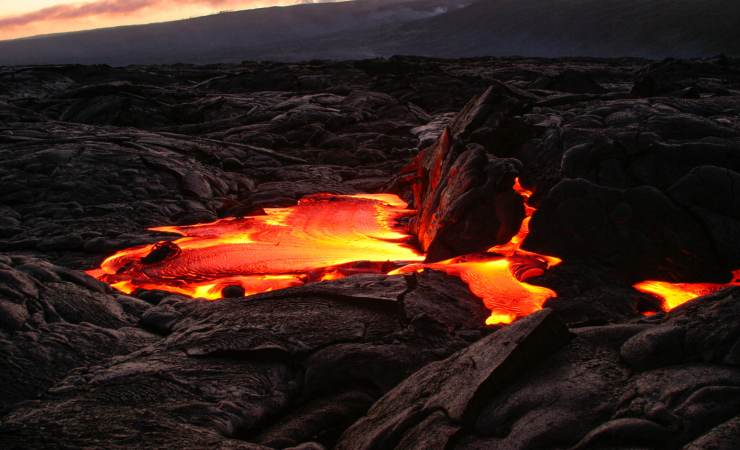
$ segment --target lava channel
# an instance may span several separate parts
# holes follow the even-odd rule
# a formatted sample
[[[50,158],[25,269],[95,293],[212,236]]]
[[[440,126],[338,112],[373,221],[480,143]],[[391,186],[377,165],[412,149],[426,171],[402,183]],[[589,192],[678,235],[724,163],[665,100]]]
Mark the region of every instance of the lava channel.
[[[98,269],[87,273],[126,293],[131,293],[138,289],[161,290],[208,299],[220,299],[226,286],[239,286],[247,295],[342,277],[357,273],[384,273],[406,264],[425,259],[408,242],[411,238],[398,223],[414,213],[395,195],[378,194],[344,195],[318,194],[302,198],[296,206],[284,208],[267,208],[262,216],[223,219],[212,223],[187,226],[171,226],[150,228],[154,231],[177,233],[184,237],[173,241],[123,250],[106,259]]]
[[[175,240],[123,250],[104,260],[100,268],[86,272],[125,293],[132,293],[139,289],[164,291],[213,300],[224,297],[229,287],[238,297],[310,283],[337,279],[359,273],[405,274],[426,270],[436,270],[460,278],[491,312],[486,324],[508,323],[541,309],[546,300],[557,295],[553,290],[526,282],[561,262],[558,258],[522,250],[520,246],[528,234],[529,221],[536,210],[526,204],[531,192],[522,188],[517,181],[514,188],[525,200],[526,216],[519,231],[508,243],[492,247],[485,253],[467,255],[436,263],[423,263],[425,256],[409,244],[412,239],[402,224],[414,214],[400,198],[391,194],[369,194],[347,195],[318,194],[305,197],[294,207],[264,209],[266,215],[224,219],[205,224],[150,228],[154,231],[175,233],[183,236]],[[668,310],[699,296],[709,294],[727,286],[716,284],[688,284],[646,281],[633,286],[639,290],[662,299],[664,308]],[[740,286],[740,270],[732,283]]]
[[[507,323],[542,308],[544,301],[557,295],[553,290],[527,283],[526,279],[541,274],[561,260],[524,251],[518,247],[527,235],[529,220],[535,209],[528,207],[519,233],[504,245],[493,247],[486,253],[465,256],[433,264],[422,264],[425,256],[408,244],[412,238],[400,224],[414,214],[399,197],[389,194],[336,195],[318,194],[303,198],[295,207],[265,209],[265,216],[225,219],[206,224],[158,227],[150,230],[182,235],[178,240],[126,249],[106,259],[99,268],[87,273],[126,293],[132,293],[138,289],[167,291],[207,299],[221,299],[229,286],[236,286],[238,294],[247,295],[315,282],[342,278],[357,273],[378,273],[401,274],[430,269],[461,278],[492,312],[487,324]],[[516,182],[515,189],[526,199],[531,195]]]

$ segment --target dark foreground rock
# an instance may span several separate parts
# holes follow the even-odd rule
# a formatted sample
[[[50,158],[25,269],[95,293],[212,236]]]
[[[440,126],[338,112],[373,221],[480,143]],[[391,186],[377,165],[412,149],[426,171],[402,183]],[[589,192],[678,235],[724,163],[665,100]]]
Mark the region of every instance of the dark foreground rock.
[[[675,281],[703,281],[726,282],[730,280],[729,267],[720,256],[701,223],[688,211],[675,205],[668,197],[653,187],[643,186],[623,190],[599,186],[582,179],[569,179],[561,182],[552,190],[530,223],[531,234],[526,241],[526,248],[547,254],[562,255],[567,259],[580,259],[618,267],[635,280],[660,278]]]
[[[737,327],[730,324],[740,311],[736,289],[702,299],[678,309],[658,320],[572,330],[572,336],[551,312],[542,311],[483,339],[443,361],[432,363],[411,376],[373,405],[368,414],[345,432],[337,446],[342,449],[429,448],[481,449],[578,448],[733,448],[740,440],[737,424],[740,402],[740,369],[734,359],[738,344]]]
[[[150,306],[141,300],[112,293],[110,288],[83,274],[38,259],[21,256],[0,255],[0,338],[3,358],[0,362],[0,409],[5,410],[19,401],[38,398],[74,369],[99,363],[115,355],[127,354],[155,341],[155,336],[136,326],[141,314]]]
[[[550,311],[542,311],[524,319],[500,332],[479,341],[446,360],[430,364],[410,377],[376,403],[366,417],[356,423],[346,431],[337,447],[343,449],[422,448],[446,448],[450,440],[460,429],[465,421],[478,415],[481,399],[493,394],[519,373],[529,370],[538,364],[551,353],[567,343],[569,336],[567,329],[553,317]]]
[[[109,359],[84,347],[104,344],[93,334],[77,334],[76,350],[86,357],[66,356],[78,369],[58,378],[55,386],[40,400],[26,402],[4,417],[0,442],[1,447],[84,447],[104,445],[108,436],[115,436],[115,444],[154,447],[202,448],[207,445],[252,448],[244,441],[282,448],[314,440],[329,445],[381,395],[424,364],[445,357],[486,333],[483,325],[487,313],[481,302],[456,280],[430,272],[413,277],[357,276],[338,281],[239,299],[209,302],[169,297],[144,312],[141,325],[167,336],[153,343],[140,339],[137,352],[134,339],[118,339],[128,346],[127,355]],[[9,392],[30,384],[24,392],[16,392],[15,400],[35,398],[50,385],[42,380],[24,380],[20,370],[3,380]],[[41,338],[34,350],[38,353],[54,352],[54,332],[43,328],[32,331]],[[28,346],[25,334],[9,334],[6,346],[17,352]],[[107,344],[108,354],[124,352]],[[39,357],[28,356],[29,363],[38,363]]]
[[[261,63],[203,66],[97,67],[65,66],[0,68],[0,448],[460,448],[644,448],[735,449],[740,441],[738,290],[731,290],[692,302],[665,315],[658,300],[630,287],[644,278],[724,282],[740,264],[740,98],[738,62],[730,58],[652,63],[638,60],[484,58],[457,60],[398,57],[354,62]],[[413,226],[434,261],[507,241],[519,227],[524,205],[512,188],[515,178],[533,192],[529,206],[537,207],[525,247],[565,259],[535,281],[558,291],[545,310],[508,327],[485,328],[486,310],[461,281],[431,272],[407,277],[361,276],[245,298],[231,288],[222,302],[204,302],[153,290],[125,296],[75,270],[97,267],[102,259],[122,248],[172,238],[147,227],[212,221],[222,217],[260,214],[264,208],[294,204],[301,196],[319,192],[350,193],[395,190],[421,211]]]

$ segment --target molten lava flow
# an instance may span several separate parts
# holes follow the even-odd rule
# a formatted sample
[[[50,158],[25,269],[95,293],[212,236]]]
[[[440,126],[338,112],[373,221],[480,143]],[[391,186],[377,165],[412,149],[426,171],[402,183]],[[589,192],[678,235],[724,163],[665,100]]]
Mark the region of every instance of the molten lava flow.
[[[491,314],[485,323],[490,325],[502,323],[510,323],[517,318],[524,316],[541,309],[546,299],[556,296],[555,292],[547,288],[526,283],[515,275],[514,265],[510,259],[494,255],[485,254],[476,256],[468,256],[430,264],[412,264],[390,273],[407,273],[428,269],[441,271],[451,276],[458,277],[468,285],[472,293],[481,298]]]
[[[670,310],[698,297],[708,295],[730,286],[740,286],[740,270],[733,272],[733,281],[728,284],[702,283],[672,283],[660,281],[644,281],[636,284],[632,287],[642,292],[656,296],[662,300],[664,309]]]
[[[390,273],[406,273],[428,269],[443,271],[449,275],[461,278],[475,295],[482,299],[491,314],[485,323],[489,324],[510,323],[517,318],[525,316],[541,309],[546,300],[556,296],[555,292],[547,288],[530,284],[525,281],[532,277],[541,275],[549,268],[560,263],[560,259],[523,250],[519,247],[529,232],[529,221],[536,210],[526,204],[532,193],[521,186],[518,179],[513,187],[525,200],[525,217],[518,233],[507,243],[490,248],[486,253],[479,255],[470,255],[432,264],[412,264]]]
[[[428,269],[441,271],[463,280],[491,311],[487,324],[509,323],[540,309],[546,300],[557,295],[551,289],[526,283],[528,279],[541,275],[548,269],[560,263],[560,259],[523,250],[519,247],[528,234],[530,220],[536,210],[526,204],[531,192],[523,189],[517,180],[514,189],[525,199],[526,215],[518,233],[507,243],[495,246],[480,254],[462,256],[438,263],[422,264],[424,256],[408,245],[410,237],[399,223],[414,214],[401,199],[391,194],[332,195],[320,194],[305,197],[294,207],[266,209],[263,216],[224,219],[212,223],[187,226],[166,226],[151,229],[182,235],[177,240],[123,250],[105,260],[99,269],[88,271],[92,275],[126,294],[140,289],[151,290],[157,289],[207,299],[220,299],[226,287],[237,286],[236,295],[243,291],[247,295],[300,285],[310,282],[335,280],[357,273],[411,273]],[[714,292],[729,285],[672,283],[646,280],[635,285],[636,289],[663,299],[664,309],[669,310],[696,297]],[[734,275],[733,285],[740,285],[740,269]]]
[[[397,196],[385,194],[337,195],[320,194],[306,197],[293,207],[265,209],[266,215],[239,219],[225,219],[207,224],[152,228],[156,231],[177,233],[184,236],[170,244],[148,245],[124,250],[106,259],[99,270],[88,272],[127,294],[139,289],[157,289],[208,299],[220,299],[222,288],[235,285],[242,287],[249,294],[300,285],[308,282],[335,279],[358,272],[386,272],[404,263],[423,260],[423,256],[405,243],[410,238],[397,224],[399,220],[413,213]]]
[[[433,264],[422,264],[424,256],[406,244],[410,237],[396,224],[413,213],[401,199],[391,194],[334,195],[320,194],[304,198],[295,207],[266,209],[264,216],[225,219],[207,224],[159,227],[152,230],[179,234],[183,237],[172,242],[164,242],[124,250],[106,259],[99,269],[87,272],[128,294],[140,289],[158,289],[200,298],[219,299],[227,286],[240,286],[246,295],[300,285],[309,282],[334,280],[356,273],[409,273],[426,269],[437,270],[461,278],[492,312],[487,324],[508,323],[542,308],[544,301],[556,295],[552,290],[526,283],[528,279],[559,263],[560,259],[521,250],[520,245],[528,233],[528,223],[535,209],[528,206],[519,233],[506,244],[493,247],[483,254],[465,256]],[[526,200],[532,193],[522,188],[517,181],[515,188]]]

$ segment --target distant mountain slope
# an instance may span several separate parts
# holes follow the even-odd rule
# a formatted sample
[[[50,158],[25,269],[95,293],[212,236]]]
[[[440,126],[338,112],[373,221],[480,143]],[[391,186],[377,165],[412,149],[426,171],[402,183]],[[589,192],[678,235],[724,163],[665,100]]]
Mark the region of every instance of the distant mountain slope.
[[[541,56],[567,56],[571,55],[610,56],[684,57],[713,55],[721,52],[740,55],[740,1],[736,0],[483,0],[459,11],[451,12],[443,18],[431,18],[415,29],[415,34],[404,33],[404,46],[414,49],[424,41],[441,53],[486,54],[523,54]]]
[[[721,53],[740,56],[740,0],[477,0],[405,0],[357,0],[353,2],[296,5],[289,7],[251,10],[167,23],[106,29],[0,42],[0,64],[69,63],[107,63],[111,64],[191,62],[195,63],[230,62],[248,59],[288,60],[365,58],[401,54],[448,57],[497,55],[550,56],[586,56],[701,57]]]
[[[344,58],[349,55],[382,56],[401,54],[448,57],[521,55],[553,57],[568,56],[635,56],[657,58],[670,57],[704,57],[721,53],[740,56],[740,1],[736,0],[480,0],[466,7],[401,26],[387,25],[363,32],[337,33],[286,51],[281,57],[288,58],[296,54],[313,57]]]
[[[0,64],[103,63],[118,65],[133,64],[154,64],[184,62],[202,63],[239,61],[263,53],[262,49],[282,41],[295,45],[317,36],[347,30],[356,33],[375,27],[427,18],[444,12],[466,0],[357,0],[350,2],[304,4],[286,7],[274,7],[224,13],[191,19],[145,25],[129,26],[59,34],[0,42]]]

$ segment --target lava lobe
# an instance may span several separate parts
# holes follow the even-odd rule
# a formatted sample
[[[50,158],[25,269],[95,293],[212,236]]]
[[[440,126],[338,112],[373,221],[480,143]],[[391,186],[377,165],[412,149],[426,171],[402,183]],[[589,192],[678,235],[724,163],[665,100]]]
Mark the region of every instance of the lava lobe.
[[[139,289],[157,289],[206,299],[218,299],[236,291],[247,295],[320,281],[337,279],[356,273],[382,273],[399,274],[428,269],[440,271],[461,278],[493,313],[487,323],[507,323],[540,309],[545,300],[556,295],[552,290],[524,282],[557,263],[559,259],[520,250],[519,245],[526,236],[529,218],[535,209],[530,207],[518,233],[509,243],[491,248],[487,253],[464,256],[436,263],[424,264],[425,256],[409,245],[411,237],[400,223],[414,214],[400,198],[391,194],[369,194],[347,195],[319,194],[305,197],[294,207],[266,209],[263,216],[224,219],[212,223],[187,226],[158,227],[151,230],[180,234],[180,239],[123,250],[105,260],[99,268],[88,273],[124,292],[131,293]],[[526,199],[531,194],[516,183],[515,190]]]
[[[507,243],[492,247],[483,253],[466,255],[434,263],[423,263],[425,256],[409,244],[412,237],[401,224],[416,213],[394,194],[368,194],[346,195],[316,194],[304,198],[292,207],[265,209],[265,215],[241,218],[229,218],[206,224],[158,227],[151,230],[180,234],[180,239],[126,249],[106,259],[99,268],[87,273],[128,294],[140,289],[157,289],[199,298],[216,299],[248,295],[315,282],[338,279],[358,273],[406,274],[424,270],[437,270],[462,279],[491,312],[487,324],[508,323],[541,309],[545,301],[557,295],[553,290],[526,282],[561,262],[558,258],[522,250],[520,246],[528,234],[528,226],[535,209],[528,205],[519,232]],[[635,289],[662,298],[665,309],[671,309],[696,297],[721,289],[725,285],[705,284],[674,284],[656,281],[646,281],[635,285]],[[527,201],[532,193],[521,187],[517,180],[513,189]],[[738,270],[734,284],[740,278]]]
[[[262,216],[223,219],[212,223],[184,226],[157,227],[151,230],[180,234],[181,238],[166,244],[160,243],[123,250],[105,260],[99,269],[88,273],[127,293],[140,289],[159,289],[195,297],[217,299],[222,297],[222,290],[230,286],[240,286],[247,295],[319,281],[339,278],[357,272],[382,272],[388,261],[398,262],[388,270],[410,262],[421,261],[424,257],[406,243],[410,238],[397,223],[412,213],[397,196],[383,194],[341,195],[319,194],[303,198],[296,206],[284,208],[268,208]]]

